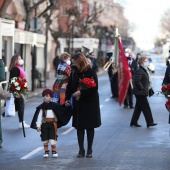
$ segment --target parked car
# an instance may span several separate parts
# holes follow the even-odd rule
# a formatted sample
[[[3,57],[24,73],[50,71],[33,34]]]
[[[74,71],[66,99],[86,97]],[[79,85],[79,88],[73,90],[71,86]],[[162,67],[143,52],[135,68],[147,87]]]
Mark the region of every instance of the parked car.
[[[148,69],[153,73],[155,73],[155,64],[154,66],[153,62],[151,58],[148,58],[149,66],[148,64]]]

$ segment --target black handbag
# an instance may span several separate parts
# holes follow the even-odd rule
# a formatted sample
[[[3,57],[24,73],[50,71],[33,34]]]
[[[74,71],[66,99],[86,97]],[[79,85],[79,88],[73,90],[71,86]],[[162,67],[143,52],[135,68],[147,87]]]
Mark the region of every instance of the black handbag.
[[[154,92],[152,88],[150,89],[149,90],[149,97],[153,96],[154,94]]]

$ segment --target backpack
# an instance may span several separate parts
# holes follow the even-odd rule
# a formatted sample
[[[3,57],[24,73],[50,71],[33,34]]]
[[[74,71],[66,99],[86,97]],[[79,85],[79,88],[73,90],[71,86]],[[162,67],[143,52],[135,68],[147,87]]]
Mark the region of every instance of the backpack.
[[[0,82],[5,81],[5,68],[4,63],[2,59],[0,59]]]

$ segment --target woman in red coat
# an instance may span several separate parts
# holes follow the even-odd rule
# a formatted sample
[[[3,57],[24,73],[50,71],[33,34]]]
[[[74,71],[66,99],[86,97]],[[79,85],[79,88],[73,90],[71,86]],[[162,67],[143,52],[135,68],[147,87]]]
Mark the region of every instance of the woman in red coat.
[[[70,105],[69,101],[72,96],[73,98],[73,119],[72,126],[76,128],[77,130],[77,135],[79,147],[79,152],[77,156],[78,157],[84,157],[85,153],[84,144],[84,137],[85,131],[86,129],[88,145],[87,150],[86,157],[91,158],[92,156],[92,147],[94,135],[94,128],[98,128],[101,124],[100,107],[99,101],[98,86],[98,80],[96,72],[91,68],[88,61],[85,56],[81,53],[78,53],[73,56],[72,72],[71,73],[70,79],[67,86],[66,93],[66,106]],[[87,85],[81,85],[84,84],[79,82],[83,80],[88,80],[87,82],[92,85],[89,86],[91,87],[87,87]]]

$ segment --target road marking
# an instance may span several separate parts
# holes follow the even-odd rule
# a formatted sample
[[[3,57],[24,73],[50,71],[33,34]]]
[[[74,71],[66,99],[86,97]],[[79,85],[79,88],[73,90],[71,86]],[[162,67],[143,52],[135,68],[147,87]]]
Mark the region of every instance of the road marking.
[[[110,98],[106,98],[105,101],[106,102],[110,101]]]
[[[76,128],[72,127],[70,128],[61,134],[64,135],[65,135],[69,133]]]
[[[100,105],[100,110],[103,106],[104,105]]]
[[[38,147],[38,148],[29,153],[21,158],[19,159],[26,159],[35,154],[44,148],[42,147]]]

